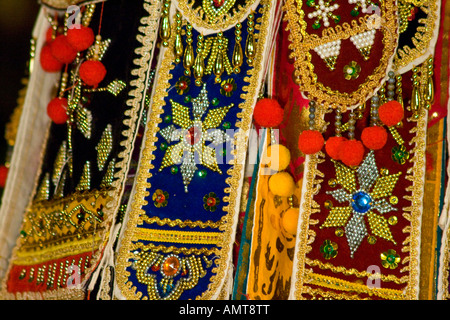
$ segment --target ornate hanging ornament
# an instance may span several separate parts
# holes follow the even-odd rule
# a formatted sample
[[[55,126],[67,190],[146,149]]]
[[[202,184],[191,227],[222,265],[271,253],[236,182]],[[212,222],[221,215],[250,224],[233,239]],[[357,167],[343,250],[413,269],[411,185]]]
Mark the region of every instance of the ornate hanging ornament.
[[[39,42],[45,49],[48,41],[52,41],[50,53],[64,64],[59,82],[58,95],[49,102],[47,109],[51,122],[44,140],[45,146],[41,152],[39,170],[35,175],[35,185],[23,215],[16,246],[13,250],[7,271],[3,278],[1,296],[8,299],[84,299],[88,293],[88,284],[93,275],[102,271],[97,268],[110,253],[105,248],[109,241],[115,241],[114,237],[110,238],[122,202],[127,200],[123,192],[126,184],[127,172],[142,110],[142,98],[146,93],[147,77],[157,36],[155,27],[159,21],[159,1],[144,0],[126,4],[108,1],[101,4],[90,4],[83,8],[81,17],[82,27],[77,31],[60,27],[65,33],[53,38],[48,36],[46,18],[38,23],[43,29]],[[55,74],[43,63],[42,68],[31,74],[31,83],[50,81]],[[83,72],[83,65],[88,62],[114,67],[106,73],[90,70]],[[54,91],[51,87],[47,93],[40,84],[27,92],[27,97],[45,97]],[[55,25],[62,22],[67,26],[67,15],[56,13],[47,19]],[[30,182],[31,175],[27,175],[26,179],[16,179],[11,185],[12,190]],[[36,121],[42,125],[47,121],[25,118],[21,124],[26,127]],[[34,116],[33,108],[41,107],[41,103],[34,102],[26,106]],[[12,208],[2,207],[3,218],[13,214]],[[131,34],[138,39],[131,45],[128,40]],[[36,51],[48,57],[48,49]],[[114,59],[118,59],[124,63],[117,65]],[[18,203],[14,197],[7,201]],[[119,10],[120,16],[111,13]],[[130,20],[141,21],[134,25]],[[24,137],[27,142],[36,140]],[[127,23],[120,22],[126,16]],[[11,231],[1,230],[4,235]],[[127,82],[119,79],[126,76]],[[126,87],[129,94],[123,94]],[[93,30],[97,33],[94,39]]]
[[[291,47],[293,55],[296,59],[294,64],[295,68],[294,76],[301,90],[307,98],[327,107],[354,108],[364,103],[381,85],[387,72],[392,65],[398,38],[398,27],[396,16],[396,7],[394,1],[373,2],[365,1],[317,1],[287,0],[286,5],[286,17],[292,40]]]
[[[120,244],[117,249],[116,282],[117,289],[114,294],[117,298],[167,300],[184,299],[215,299],[228,296],[233,274],[231,265],[232,251],[236,229],[248,138],[253,112],[263,78],[264,66],[268,56],[268,46],[273,36],[268,32],[273,26],[277,3],[273,1],[223,1],[168,1],[167,20],[162,26],[171,30],[160,34],[163,43],[159,58],[161,62],[156,71],[154,92],[152,96],[144,146],[141,153],[134,195],[124,228],[119,237]]]

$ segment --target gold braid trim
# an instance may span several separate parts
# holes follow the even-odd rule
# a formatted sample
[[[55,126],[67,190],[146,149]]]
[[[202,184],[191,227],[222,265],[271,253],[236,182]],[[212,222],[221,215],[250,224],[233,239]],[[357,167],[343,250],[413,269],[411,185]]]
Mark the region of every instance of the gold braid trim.
[[[334,271],[332,272],[337,273],[342,273],[347,276],[352,275],[356,276],[359,278],[368,277],[375,278],[374,274],[366,271],[359,271],[353,268],[349,269],[342,266],[335,266],[330,263],[324,263],[318,260],[313,260],[306,258],[306,264],[313,266],[317,266],[321,269]],[[377,278],[379,278],[384,281],[389,282],[393,282],[397,284],[404,283],[408,281],[408,277],[406,276],[399,278],[393,275],[384,275],[380,274]]]
[[[161,219],[158,217],[149,217],[146,215],[139,216],[138,225],[140,225],[144,222],[151,224],[155,223],[161,226],[167,225],[171,227],[177,226],[181,228],[189,227],[190,228],[200,227],[201,228],[213,228],[217,229],[225,223],[223,217],[220,221],[216,222],[209,220],[205,222],[201,221],[197,221],[185,220],[178,219],[172,220],[168,218]]]
[[[365,285],[354,283],[347,281],[331,277],[321,275],[313,273],[311,273],[306,276],[306,281],[307,283],[324,287],[331,289],[342,291],[350,291],[362,293],[371,296],[375,295],[376,296],[393,300],[400,300],[405,298],[405,294],[400,290],[387,289],[379,288],[371,288]]]
[[[286,11],[285,20],[287,20],[291,43],[290,48],[295,59],[295,76],[299,81],[299,89],[309,96],[309,99],[314,99],[318,104],[322,104],[327,107],[335,108],[339,106],[345,111],[348,108],[352,108],[364,103],[374,92],[381,84],[385,77],[386,71],[391,63],[394,55],[397,43],[397,31],[398,27],[395,2],[391,0],[384,1],[384,5],[381,10],[383,21],[382,27],[384,48],[379,66],[375,69],[373,73],[367,77],[366,81],[360,85],[356,91],[349,93],[332,90],[317,80],[317,76],[314,72],[314,66],[311,61],[312,57],[310,52],[314,47],[331,41],[347,39],[354,35],[368,30],[368,26],[366,22],[368,17],[358,19],[359,23],[355,20],[350,23],[344,23],[340,26],[326,28],[322,33],[321,39],[316,35],[307,34],[306,29],[306,22],[304,18],[305,13],[301,9],[303,4],[303,0],[287,0],[284,9]]]
[[[430,0],[426,1],[422,1],[415,3],[417,1],[405,1],[405,3],[411,2],[414,6],[418,7],[428,15],[426,17],[419,20],[420,25],[418,26],[415,34],[411,37],[411,41],[415,47],[411,48],[407,45],[398,48],[394,60],[394,69],[398,70],[402,68],[402,74],[412,68],[412,64],[420,64],[425,60],[430,52],[430,47],[434,46],[433,39],[437,38],[439,22],[439,6],[440,0]],[[403,70],[407,65],[411,65],[411,67]]]

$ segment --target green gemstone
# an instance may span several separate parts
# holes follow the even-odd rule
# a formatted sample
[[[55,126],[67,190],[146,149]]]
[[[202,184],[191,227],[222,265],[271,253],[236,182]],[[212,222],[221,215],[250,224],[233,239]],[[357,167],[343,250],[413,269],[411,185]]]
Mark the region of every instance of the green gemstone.
[[[162,142],[160,146],[160,150],[165,151],[166,150],[168,146],[166,142]]]
[[[222,155],[222,156],[226,156],[226,152],[227,154],[226,149],[222,149],[222,153],[221,151]]]
[[[27,235],[27,234],[23,229],[22,231],[21,229],[20,234],[22,237],[26,237]]]
[[[164,122],[166,123],[170,123],[172,120],[172,116],[168,115],[164,117]]]
[[[355,17],[359,15],[360,12],[357,10],[353,9],[351,12],[351,15]]]
[[[224,128],[222,129],[230,129],[231,127],[231,123],[229,122],[224,122],[222,127]]]
[[[307,6],[309,7],[313,7],[315,3],[315,1],[313,0],[308,0],[306,3]]]
[[[201,170],[198,172],[198,176],[201,178],[205,178],[207,175],[207,171],[205,170]]]
[[[190,102],[192,98],[191,97],[190,95],[187,95],[184,99],[185,102],[188,103]]]
[[[322,25],[318,22],[315,22],[312,26],[312,28],[316,30],[320,28],[321,26]]]
[[[340,21],[341,19],[341,16],[337,15],[334,20],[337,25]]]
[[[175,175],[176,174],[177,174],[179,169],[178,168],[177,166],[172,166],[171,169],[171,174]]]
[[[217,98],[213,98],[211,102],[214,106],[217,106],[219,103],[219,99]]]

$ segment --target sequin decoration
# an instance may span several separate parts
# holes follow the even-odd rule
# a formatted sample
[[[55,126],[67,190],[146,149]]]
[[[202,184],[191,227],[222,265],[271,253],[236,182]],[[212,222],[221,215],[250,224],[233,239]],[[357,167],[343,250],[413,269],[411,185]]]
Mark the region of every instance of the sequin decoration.
[[[76,188],[77,191],[82,191],[89,190],[90,188],[91,178],[90,165],[90,161],[87,161],[84,166],[82,174],[79,182]]]
[[[400,257],[396,252],[395,250],[391,249],[389,249],[389,250],[380,254],[381,263],[384,268],[393,269],[397,268],[400,261]]]
[[[96,148],[97,152],[97,164],[100,171],[103,171],[105,164],[112,149],[113,145],[112,131],[112,127],[109,123],[105,129]]]
[[[167,192],[160,189],[157,189],[153,194],[152,199],[154,202],[155,207],[159,208],[167,206],[168,202],[169,195]]]
[[[401,172],[393,174],[380,175],[376,164],[374,152],[370,151],[365,158],[360,166],[355,170],[347,167],[338,161],[334,161],[337,182],[342,188],[326,192],[340,203],[348,203],[348,205],[343,207],[337,206],[333,207],[321,227],[344,227],[352,258],[363,240],[368,234],[366,223],[366,217],[372,234],[395,244],[387,219],[383,216],[383,214],[398,210],[385,199],[391,196]]]
[[[115,159],[112,159],[109,163],[104,176],[100,184],[100,188],[106,188],[111,187],[114,179],[115,163]]]
[[[67,145],[66,141],[63,141],[57,154],[54,162],[52,178],[53,185],[58,186],[61,179],[64,166],[66,164],[67,158]]]
[[[43,178],[40,184],[36,194],[35,200],[38,201],[48,200],[49,199],[50,187],[50,174],[48,173],[46,173]]]
[[[207,211],[214,212],[217,208],[217,207],[220,203],[220,199],[218,198],[214,192],[210,192],[210,193],[204,196],[203,199],[204,204],[203,205],[205,210]]]
[[[325,259],[329,259],[334,258],[337,256],[338,252],[338,245],[334,242],[331,241],[327,239],[327,240],[324,241],[320,248],[320,251]]]
[[[191,119],[189,108],[178,103],[171,99],[172,111],[172,120],[174,124],[168,126],[159,132],[168,144],[159,171],[161,171],[165,168],[181,164],[180,167],[185,191],[188,192],[188,186],[191,182],[195,173],[198,169],[197,164],[199,164],[210,170],[220,173],[222,173],[218,165],[217,157],[215,148],[205,145],[208,140],[215,146],[219,146],[232,139],[224,130],[218,129],[229,110],[234,104],[209,110],[209,102],[207,94],[206,85],[203,85],[200,93],[197,98],[191,99],[193,119]],[[202,117],[206,114],[202,122]]]

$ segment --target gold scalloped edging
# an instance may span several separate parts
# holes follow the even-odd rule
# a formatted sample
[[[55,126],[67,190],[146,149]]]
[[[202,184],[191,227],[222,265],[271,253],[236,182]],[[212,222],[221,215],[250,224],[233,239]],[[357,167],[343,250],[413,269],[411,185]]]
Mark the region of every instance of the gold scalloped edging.
[[[379,65],[372,74],[368,76],[365,82],[360,85],[356,91],[349,93],[332,90],[321,83],[317,81],[317,76],[314,72],[314,67],[311,62],[311,58],[310,50],[321,44],[340,39],[347,39],[352,36],[368,30],[366,19],[362,18],[358,19],[359,23],[354,20],[350,23],[342,23],[342,27],[338,25],[334,28],[330,27],[323,30],[321,39],[316,35],[310,35],[306,33],[306,22],[304,19],[304,12],[301,8],[303,3],[302,0],[287,0],[284,7],[286,13],[285,20],[287,20],[291,43],[290,48],[295,59],[295,76],[299,81],[300,90],[318,103],[328,107],[341,107],[344,111],[348,108],[352,108],[364,103],[381,85],[384,80],[387,71],[392,62],[397,44],[397,33],[398,27],[395,1],[390,0],[386,1],[381,11],[383,22],[383,43],[385,47]],[[395,30],[395,36],[391,33]]]
[[[251,13],[252,9],[256,7],[260,1],[258,0],[254,1],[246,0],[246,3],[244,7],[239,5],[237,10],[232,14],[227,14],[225,19],[222,20],[222,22],[216,22],[210,23],[206,15],[201,6],[195,9],[193,8],[195,0],[173,0],[177,9],[181,12],[183,17],[187,20],[196,28],[202,28],[210,30],[220,31],[224,31],[232,27],[239,22],[245,19],[247,15]]]
[[[124,115],[130,118],[122,120],[125,128],[121,133],[126,139],[120,142],[124,150],[118,154],[118,158],[122,160],[116,164],[117,171],[114,176],[115,179],[112,184],[113,190],[108,193],[109,200],[103,210],[108,219],[103,222],[104,226],[112,226],[115,219],[115,214],[120,203],[124,180],[129,167],[129,160],[131,156],[131,149],[133,148],[136,129],[136,125],[142,105],[143,98],[145,94],[147,75],[150,66],[154,44],[158,37],[158,28],[160,12],[160,2],[157,0],[143,0],[143,7],[150,14],[140,18],[140,27],[136,39],[142,46],[135,49],[135,54],[139,56],[133,60],[136,68],[131,70],[131,76],[135,77],[130,82],[131,89],[128,94],[130,98],[126,102],[129,109],[125,110]],[[16,294],[16,299],[84,299],[85,290],[79,289],[73,289],[61,288],[56,290],[52,290],[48,292],[40,293],[28,292]],[[99,261],[103,253],[103,249],[107,242],[110,231],[108,227],[106,227],[99,233],[100,241],[99,249],[95,252],[90,261]],[[12,264],[10,264],[3,280],[0,293],[0,297],[4,297],[10,299],[14,299],[14,294],[6,291],[6,284]],[[84,286],[89,279],[89,275],[97,268],[98,264],[94,263],[85,271],[86,274],[85,279],[80,286]],[[20,243],[20,237],[16,242],[16,246],[13,251],[13,258]],[[35,190],[31,198],[33,199],[38,183],[38,177],[35,183]],[[49,133],[49,126],[44,144],[45,146]],[[41,154],[41,165],[43,160],[44,147]],[[28,207],[29,209],[32,204],[32,199]]]
[[[421,8],[421,10],[427,13],[427,17],[418,20],[420,24],[417,28],[417,30],[411,40],[415,48],[411,48],[407,45],[397,48],[397,51],[394,57],[394,69],[398,70],[402,69],[403,74],[412,68],[413,63],[417,65],[423,62],[423,60],[427,58],[430,53],[430,46],[433,45],[432,42],[437,36],[439,25],[439,16],[440,0],[429,0],[414,4],[413,0],[413,5]],[[404,71],[403,69],[410,64],[411,67]]]
[[[242,121],[237,120],[236,125],[239,129],[235,136],[234,144],[239,146],[234,155],[233,167],[227,171],[228,177],[225,181],[229,186],[224,190],[228,195],[223,198],[224,202],[229,204],[222,209],[227,213],[223,220],[223,235],[217,246],[221,248],[215,251],[218,258],[213,261],[218,266],[212,269],[215,274],[211,276],[208,290],[202,293],[197,299],[212,300],[220,293],[222,279],[226,278],[237,220],[236,213],[236,208],[239,201],[238,192],[242,176],[248,141],[248,134],[251,125],[253,108],[261,85],[263,68],[262,64],[265,45],[274,4],[271,0],[262,0],[262,12],[261,25],[256,50],[259,54],[255,58],[254,67],[248,71],[244,79],[250,85],[242,87],[244,92],[241,97],[244,102],[240,103],[239,108],[243,110],[237,115]],[[163,48],[159,56],[160,65],[157,71],[155,91],[151,99],[152,103],[147,129],[145,135],[145,145],[141,154],[139,170],[137,176],[134,195],[125,231],[120,241],[116,266],[116,283],[123,297],[130,300],[140,299],[142,295],[128,278],[130,274],[126,269],[131,266],[132,253],[131,249],[134,238],[134,230],[142,215],[146,214],[142,207],[148,204],[145,198],[147,193],[146,189],[151,188],[151,179],[154,166],[151,161],[155,159],[153,152],[156,148],[155,144],[158,140],[155,134],[159,131],[158,124],[162,122],[160,115],[164,112],[165,100],[172,76],[170,71],[174,68],[173,62],[175,58],[173,49],[175,37],[171,37],[167,48]],[[172,26],[174,32],[176,26]],[[160,250],[166,250],[160,246]]]
[[[411,196],[404,196],[405,199],[411,202],[411,206],[402,208],[404,218],[411,222],[402,231],[410,234],[402,244],[402,252],[410,252],[408,256],[401,263],[408,264],[401,272],[408,271],[407,286],[401,298],[407,300],[418,299],[419,282],[420,232],[424,182],[427,120],[427,111],[422,108],[418,120],[407,119],[411,121],[417,121],[417,125],[409,131],[416,134],[408,144],[415,144],[412,152],[413,156],[408,160],[414,164],[407,172],[405,178],[413,183],[406,191],[411,192]],[[315,263],[305,256],[313,249],[311,245],[315,240],[316,231],[309,229],[309,225],[316,224],[311,218],[312,214],[320,212],[320,207],[314,199],[314,195],[317,195],[320,189],[320,185],[323,181],[324,174],[317,169],[317,165],[324,162],[325,154],[321,151],[316,154],[306,157],[305,166],[306,171],[303,186],[304,193],[300,205],[301,209],[298,230],[298,238],[294,261],[294,277],[292,285],[290,298],[297,300],[305,298],[301,295],[315,289],[310,289],[304,284],[308,282],[310,271],[306,269],[306,265]],[[348,295],[340,292],[339,297],[345,299],[354,299],[354,294]],[[387,299],[395,297],[389,294],[383,297]],[[346,274],[343,270],[337,269],[336,271]],[[323,264],[324,268],[334,269]],[[339,279],[331,278],[334,282]],[[324,296],[331,297],[331,293]],[[383,292],[379,291],[378,297]]]

